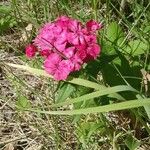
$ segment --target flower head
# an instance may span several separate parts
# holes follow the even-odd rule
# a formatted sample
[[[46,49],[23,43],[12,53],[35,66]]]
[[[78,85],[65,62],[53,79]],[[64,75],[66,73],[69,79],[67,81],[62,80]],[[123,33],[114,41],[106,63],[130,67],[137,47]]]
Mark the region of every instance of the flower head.
[[[37,51],[37,48],[32,44],[30,44],[26,46],[25,51],[27,57],[29,58],[33,58],[35,55]]]
[[[44,68],[47,73],[51,75],[53,75],[55,80],[63,80],[67,79],[68,75],[72,72],[80,70],[83,64],[86,63],[91,60],[96,59],[100,52],[100,47],[97,43],[96,31],[100,29],[101,28],[101,24],[93,20],[88,21],[84,26],[80,21],[70,18],[66,16],[61,16],[51,23],[47,23],[40,29],[38,34],[34,40],[33,41],[35,46],[31,45],[27,46],[26,51],[26,55],[31,58],[34,56],[37,50],[36,47],[37,47],[40,55],[45,58],[44,64]]]

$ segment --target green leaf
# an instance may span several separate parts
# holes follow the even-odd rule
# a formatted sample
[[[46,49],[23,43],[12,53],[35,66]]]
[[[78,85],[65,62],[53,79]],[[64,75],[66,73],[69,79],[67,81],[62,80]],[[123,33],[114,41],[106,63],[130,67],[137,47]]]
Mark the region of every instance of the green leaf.
[[[11,7],[9,6],[4,5],[0,5],[0,17],[2,15],[9,14],[11,11]]]
[[[150,63],[147,68],[149,68],[146,70],[150,70]]]
[[[150,105],[150,98],[146,98],[148,99],[132,100],[130,100],[125,102],[121,102],[119,103],[106,105],[102,106],[87,108],[74,110],[58,111],[43,111],[32,109],[26,109],[26,111],[30,111],[33,112],[46,114],[53,115],[70,115],[85,114],[96,113],[100,113],[114,111],[122,110],[127,109],[135,108],[147,105]]]
[[[59,88],[58,93],[56,100],[56,103],[62,102],[66,99],[75,91],[75,87],[72,85],[68,83],[67,84],[65,83]]]
[[[145,26],[144,27],[143,32],[146,33],[150,33],[150,25],[149,24]]]
[[[99,123],[93,122],[85,122],[81,124],[81,127],[84,132],[85,135],[89,138],[90,138],[90,136],[99,128],[103,126]]]
[[[14,17],[12,16],[11,15],[11,11],[12,13],[11,7],[6,5],[0,5],[0,34],[4,33],[4,31],[9,29],[15,25],[16,25],[16,22]]]
[[[119,24],[117,22],[113,22],[110,24],[109,25],[107,28],[106,34],[108,39],[110,39],[108,40],[119,45],[121,44],[124,39],[124,33],[121,28]]]
[[[115,55],[116,53],[116,49],[115,51],[114,45],[111,45],[113,44],[108,41],[105,41],[102,47],[103,53],[107,54],[108,55]]]
[[[84,86],[90,88],[97,89],[98,90],[106,88],[104,85],[101,85],[97,83],[87,80],[79,78],[74,78],[66,82],[72,83],[78,85]]]
[[[122,91],[132,91],[137,92],[136,90],[131,87],[123,85],[119,85],[121,86],[117,86],[109,88],[108,88],[94,92],[87,94],[84,95],[76,98],[67,100],[64,102],[56,104],[51,105],[51,107],[58,107],[71,104],[79,102],[84,101],[95,98],[101,96],[114,93]]]
[[[93,135],[95,133],[101,131],[99,130],[103,130],[104,126],[102,123],[90,122],[83,122],[82,124],[81,122],[77,128],[76,132],[79,140],[82,144],[83,143],[87,144],[89,142],[91,135]]]
[[[146,112],[149,119],[150,119],[150,105],[146,105],[146,106],[144,106],[144,108]],[[141,99],[142,97],[140,94],[138,94],[136,95],[137,99]],[[143,96],[143,97],[145,97]]]
[[[119,71],[120,73],[120,77],[123,79],[120,79],[116,76],[116,79],[114,80],[118,79],[120,83],[121,80],[125,80],[124,81],[126,80],[131,86],[139,90],[140,92],[141,85],[141,81],[133,78],[131,77],[138,77],[136,78],[141,77],[142,79],[141,74],[141,73],[139,65],[138,66],[138,67],[133,66],[131,67],[130,63],[129,58],[122,54],[121,52],[117,51],[118,55],[118,61],[117,59],[114,61],[112,62],[114,63],[113,66],[113,67],[115,66]],[[134,99],[134,97],[130,97],[131,95],[130,93],[130,96],[127,92],[126,98],[129,99]],[[129,76],[132,78],[127,78],[125,79],[124,76]],[[110,77],[110,80],[112,80],[112,84],[110,84],[111,86],[114,82]],[[117,74],[118,74],[118,72],[115,68]],[[117,81],[116,84],[118,85]],[[105,74],[106,76],[108,75],[106,74]],[[115,74],[113,74],[115,75],[117,75]]]
[[[137,149],[140,144],[140,143],[136,138],[131,135],[128,135],[128,136],[125,141],[125,143],[129,149],[129,150],[133,150]]]
[[[140,40],[132,40],[134,41],[130,41],[126,49],[125,50],[129,53],[134,56],[137,56],[145,53],[146,50],[147,52],[148,48],[148,43],[146,42],[144,42]]]
[[[17,110],[18,108],[19,110],[22,109],[20,110],[29,109],[31,107],[30,103],[26,97],[24,96],[20,96],[19,95],[18,100],[16,103]]]

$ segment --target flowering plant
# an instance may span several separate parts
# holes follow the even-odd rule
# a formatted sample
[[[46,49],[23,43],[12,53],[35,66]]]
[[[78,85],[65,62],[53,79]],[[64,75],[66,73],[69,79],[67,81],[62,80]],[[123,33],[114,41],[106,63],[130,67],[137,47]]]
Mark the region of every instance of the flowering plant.
[[[99,45],[97,44],[96,33],[97,30],[101,29],[101,24],[96,22],[96,21],[91,20],[86,23],[86,25],[82,25],[82,23],[77,20],[65,16],[61,16],[53,22],[51,23],[47,23],[40,29],[38,34],[36,38],[33,40],[33,44],[29,44],[26,48],[26,56],[30,58],[34,57],[37,51],[44,59],[44,68],[47,73],[51,75],[53,75],[55,80],[63,80],[67,79],[68,75],[73,72],[80,70],[82,65],[87,62],[91,60],[96,59],[100,53],[101,50]]]

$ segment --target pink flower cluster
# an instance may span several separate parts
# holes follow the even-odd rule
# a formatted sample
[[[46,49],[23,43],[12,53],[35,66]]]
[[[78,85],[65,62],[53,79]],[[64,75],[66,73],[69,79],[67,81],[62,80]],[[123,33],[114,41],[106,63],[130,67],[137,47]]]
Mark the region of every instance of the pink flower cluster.
[[[96,21],[91,20],[87,22],[84,26],[77,20],[65,16],[61,16],[63,17],[60,17],[55,21],[51,23],[47,23],[40,29],[39,33],[35,39],[33,40],[33,44],[26,47],[26,56],[30,58],[34,57],[35,53],[38,51],[45,61],[44,62],[44,67],[45,71],[51,75],[53,75],[55,80],[65,80],[71,72],[78,71],[84,63],[89,61],[90,60],[97,58],[100,52],[100,47],[97,43],[96,36],[96,31],[100,29],[101,28],[101,24],[96,22]]]

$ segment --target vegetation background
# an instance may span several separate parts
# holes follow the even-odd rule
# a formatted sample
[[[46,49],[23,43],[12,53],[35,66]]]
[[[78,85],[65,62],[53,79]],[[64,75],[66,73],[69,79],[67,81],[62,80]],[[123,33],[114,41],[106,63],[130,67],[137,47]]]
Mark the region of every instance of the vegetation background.
[[[65,150],[107,150],[111,149],[116,150],[150,150],[150,73],[150,1],[148,0],[9,0],[1,0],[0,3],[0,149],[5,150],[56,150],[60,149]],[[101,46],[102,50],[100,57],[95,61],[90,62],[76,75],[77,79],[72,79],[67,82],[57,82],[50,78],[47,78],[41,69],[41,61],[39,58],[32,60],[28,60],[25,56],[25,46],[32,41],[41,25],[54,20],[60,15],[66,15],[79,20],[84,23],[89,19],[93,19],[103,23],[103,28],[98,34],[98,41]],[[71,111],[64,111],[69,109]],[[12,65],[17,64],[17,66]]]

